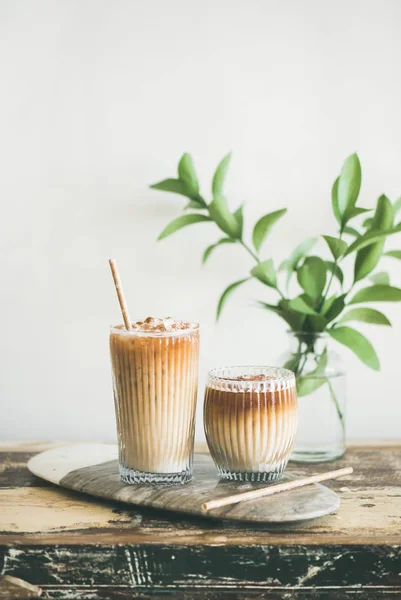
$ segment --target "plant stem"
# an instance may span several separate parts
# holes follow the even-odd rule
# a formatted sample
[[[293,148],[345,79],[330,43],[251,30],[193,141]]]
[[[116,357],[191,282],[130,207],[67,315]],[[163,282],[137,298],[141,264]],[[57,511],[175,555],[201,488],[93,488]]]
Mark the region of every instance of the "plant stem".
[[[260,263],[260,259],[245,242],[242,239],[238,241],[240,242],[240,243],[258,264]],[[281,290],[277,287],[275,287],[275,288],[283,300],[285,297]]]
[[[252,256],[257,263],[260,263],[260,261],[258,257],[252,250],[243,240],[239,240],[241,245],[246,249],[248,253]]]
[[[295,366],[294,371],[296,377],[299,371],[299,367],[302,356],[302,351],[301,353],[302,345],[300,340],[298,340],[297,357],[297,362]]]
[[[337,413],[339,418],[343,433],[345,436],[345,426],[344,417],[340,407],[330,379],[328,377],[327,382],[330,392],[331,397],[335,405]]]
[[[328,295],[334,276],[338,262],[338,258],[335,258],[334,263],[334,267],[330,277],[328,283],[326,290],[326,291],[323,296],[319,307],[318,312],[320,312]],[[339,238],[341,240],[343,235],[343,231],[341,228]]]
[[[304,355],[303,353],[303,362],[301,366],[299,367],[298,376],[300,376],[301,375],[303,370],[305,367],[308,357],[308,351],[305,351]]]

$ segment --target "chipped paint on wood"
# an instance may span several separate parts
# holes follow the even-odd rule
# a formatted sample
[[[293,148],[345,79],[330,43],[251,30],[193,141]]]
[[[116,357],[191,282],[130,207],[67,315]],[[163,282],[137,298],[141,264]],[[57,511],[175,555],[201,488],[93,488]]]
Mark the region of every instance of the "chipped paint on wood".
[[[7,453],[7,460],[1,460],[0,491],[0,573],[19,578],[43,589],[43,596],[54,600],[68,598],[83,600],[142,598],[156,600],[170,595],[181,600],[229,600],[270,598],[276,600],[393,600],[401,597],[401,449],[391,446],[380,448],[357,447],[348,451],[345,459],[335,462],[338,468],[350,464],[356,475],[345,482],[333,481],[328,484],[341,495],[342,504],[339,512],[314,522],[274,527],[185,517],[151,509],[130,507],[114,502],[98,501],[76,493],[59,490],[50,484],[36,485],[36,478],[28,473],[24,465],[29,452]],[[327,465],[298,465],[297,470],[301,475],[325,470]]]
[[[35,598],[39,598],[42,594],[42,590],[38,587],[30,584],[20,579],[13,577],[0,575],[0,599],[15,600],[19,599],[21,600]]]
[[[23,579],[41,587],[57,584],[86,586],[96,586],[109,584],[126,586],[136,589],[168,589],[173,587],[196,588],[216,588],[235,589],[239,587],[250,589],[265,589],[277,587],[299,588],[304,585],[313,586],[400,586],[401,546],[387,547],[364,546],[351,548],[347,550],[340,546],[320,546],[311,548],[306,546],[262,546],[258,547],[240,546],[220,547],[194,546],[174,547],[153,545],[137,547],[113,547],[95,546],[42,548],[26,546],[16,552],[12,549],[3,549],[3,574]]]
[[[323,589],[311,587],[302,590],[290,588],[280,589],[272,588],[261,591],[253,590],[244,590],[240,591],[212,589],[208,590],[183,590],[173,589],[156,592],[148,591],[142,591],[136,592],[124,586],[107,586],[86,588],[77,586],[65,588],[64,587],[48,586],[44,598],[50,598],[54,600],[145,600],[166,600],[166,598],[174,598],[174,600],[399,600],[399,592],[388,587],[384,588],[363,589],[330,587]]]

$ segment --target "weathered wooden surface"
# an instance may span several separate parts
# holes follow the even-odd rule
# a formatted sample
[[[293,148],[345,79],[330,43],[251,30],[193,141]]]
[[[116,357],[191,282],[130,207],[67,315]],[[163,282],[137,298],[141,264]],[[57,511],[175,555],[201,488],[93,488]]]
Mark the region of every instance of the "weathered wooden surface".
[[[30,474],[25,464],[33,454],[26,444],[20,453],[17,444],[14,452],[10,446],[0,456],[0,573],[19,578],[43,589],[44,598],[144,598],[171,593],[176,597],[202,599],[258,598],[339,600],[343,598],[368,599],[401,597],[401,446],[351,448],[343,460],[330,464],[330,468],[352,465],[356,473],[345,483],[339,480],[327,484],[341,496],[341,508],[338,513],[313,521],[294,525],[264,526],[173,515],[152,509],[129,507],[120,503],[101,501],[52,486]],[[289,465],[301,475],[327,470],[327,464],[309,466]]]
[[[39,598],[42,594],[42,590],[38,587],[30,584],[20,579],[6,575],[7,576],[0,576],[0,600],[4,599],[9,600],[10,598],[23,600],[33,598]]]
[[[8,452],[0,453],[0,531],[0,541],[28,541],[33,544],[57,540],[73,543],[82,539],[109,543],[120,540],[129,543],[155,543],[161,539],[180,544],[213,543],[237,543],[252,544],[267,543],[266,528],[259,525],[245,527],[219,523],[207,522],[203,519],[176,517],[146,509],[130,508],[121,504],[97,500],[57,488],[29,473],[25,463],[38,451],[29,452],[24,443],[24,451]],[[349,465],[354,467],[354,473],[345,484],[340,479],[326,483],[341,496],[341,511],[313,522],[270,529],[268,537],[270,543],[333,544],[377,544],[400,543],[401,521],[401,446],[394,445],[378,449],[366,447],[351,449],[343,460],[330,463],[330,469]],[[310,466],[290,464],[290,468],[303,475],[327,470],[327,463]]]
[[[263,498],[250,502],[239,503],[205,512],[201,507],[204,502],[236,493],[266,486],[265,484],[222,482],[218,479],[216,469],[210,455],[195,453],[193,480],[185,485],[128,485],[121,482],[119,474],[117,446],[100,444],[82,445],[78,444],[50,450],[37,455],[28,462],[28,469],[38,476],[63,487],[95,496],[141,506],[145,506],[193,515],[238,521],[249,521],[261,523],[282,523],[317,518],[333,512],[339,507],[340,501],[338,495],[327,487],[317,484],[282,493],[271,498]],[[295,479],[289,475],[284,475],[283,481]]]

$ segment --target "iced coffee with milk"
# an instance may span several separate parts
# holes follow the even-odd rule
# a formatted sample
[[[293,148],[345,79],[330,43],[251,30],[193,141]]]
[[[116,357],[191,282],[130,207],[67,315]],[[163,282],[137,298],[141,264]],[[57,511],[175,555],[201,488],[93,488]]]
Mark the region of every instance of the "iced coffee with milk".
[[[121,324],[110,328],[110,347],[119,449],[120,475],[125,483],[184,483],[192,478],[195,415],[198,379],[199,327],[197,323],[166,318],[149,318],[133,323],[130,330]]]
[[[280,478],[287,464],[294,441],[297,428],[297,394],[294,374],[290,370],[271,367],[223,367],[209,372],[205,395],[204,412],[204,428],[209,449],[221,478],[239,481],[249,481],[272,482]]]

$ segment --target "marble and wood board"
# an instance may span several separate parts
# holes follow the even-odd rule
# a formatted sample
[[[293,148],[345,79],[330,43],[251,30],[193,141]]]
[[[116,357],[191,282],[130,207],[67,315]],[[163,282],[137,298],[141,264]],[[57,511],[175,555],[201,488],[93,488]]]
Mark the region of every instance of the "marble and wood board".
[[[29,470],[35,475],[62,487],[95,496],[136,505],[199,516],[237,521],[267,523],[288,523],[317,518],[332,513],[338,509],[340,503],[339,496],[332,490],[321,484],[315,484],[264,498],[223,507],[206,512],[200,506],[209,500],[264,486],[265,484],[241,483],[220,481],[210,456],[203,454],[195,454],[193,480],[185,485],[127,485],[120,481],[116,446],[104,444],[81,444],[67,446],[46,451],[34,456],[28,463]],[[283,476],[282,481],[294,479],[294,475],[290,471]]]

